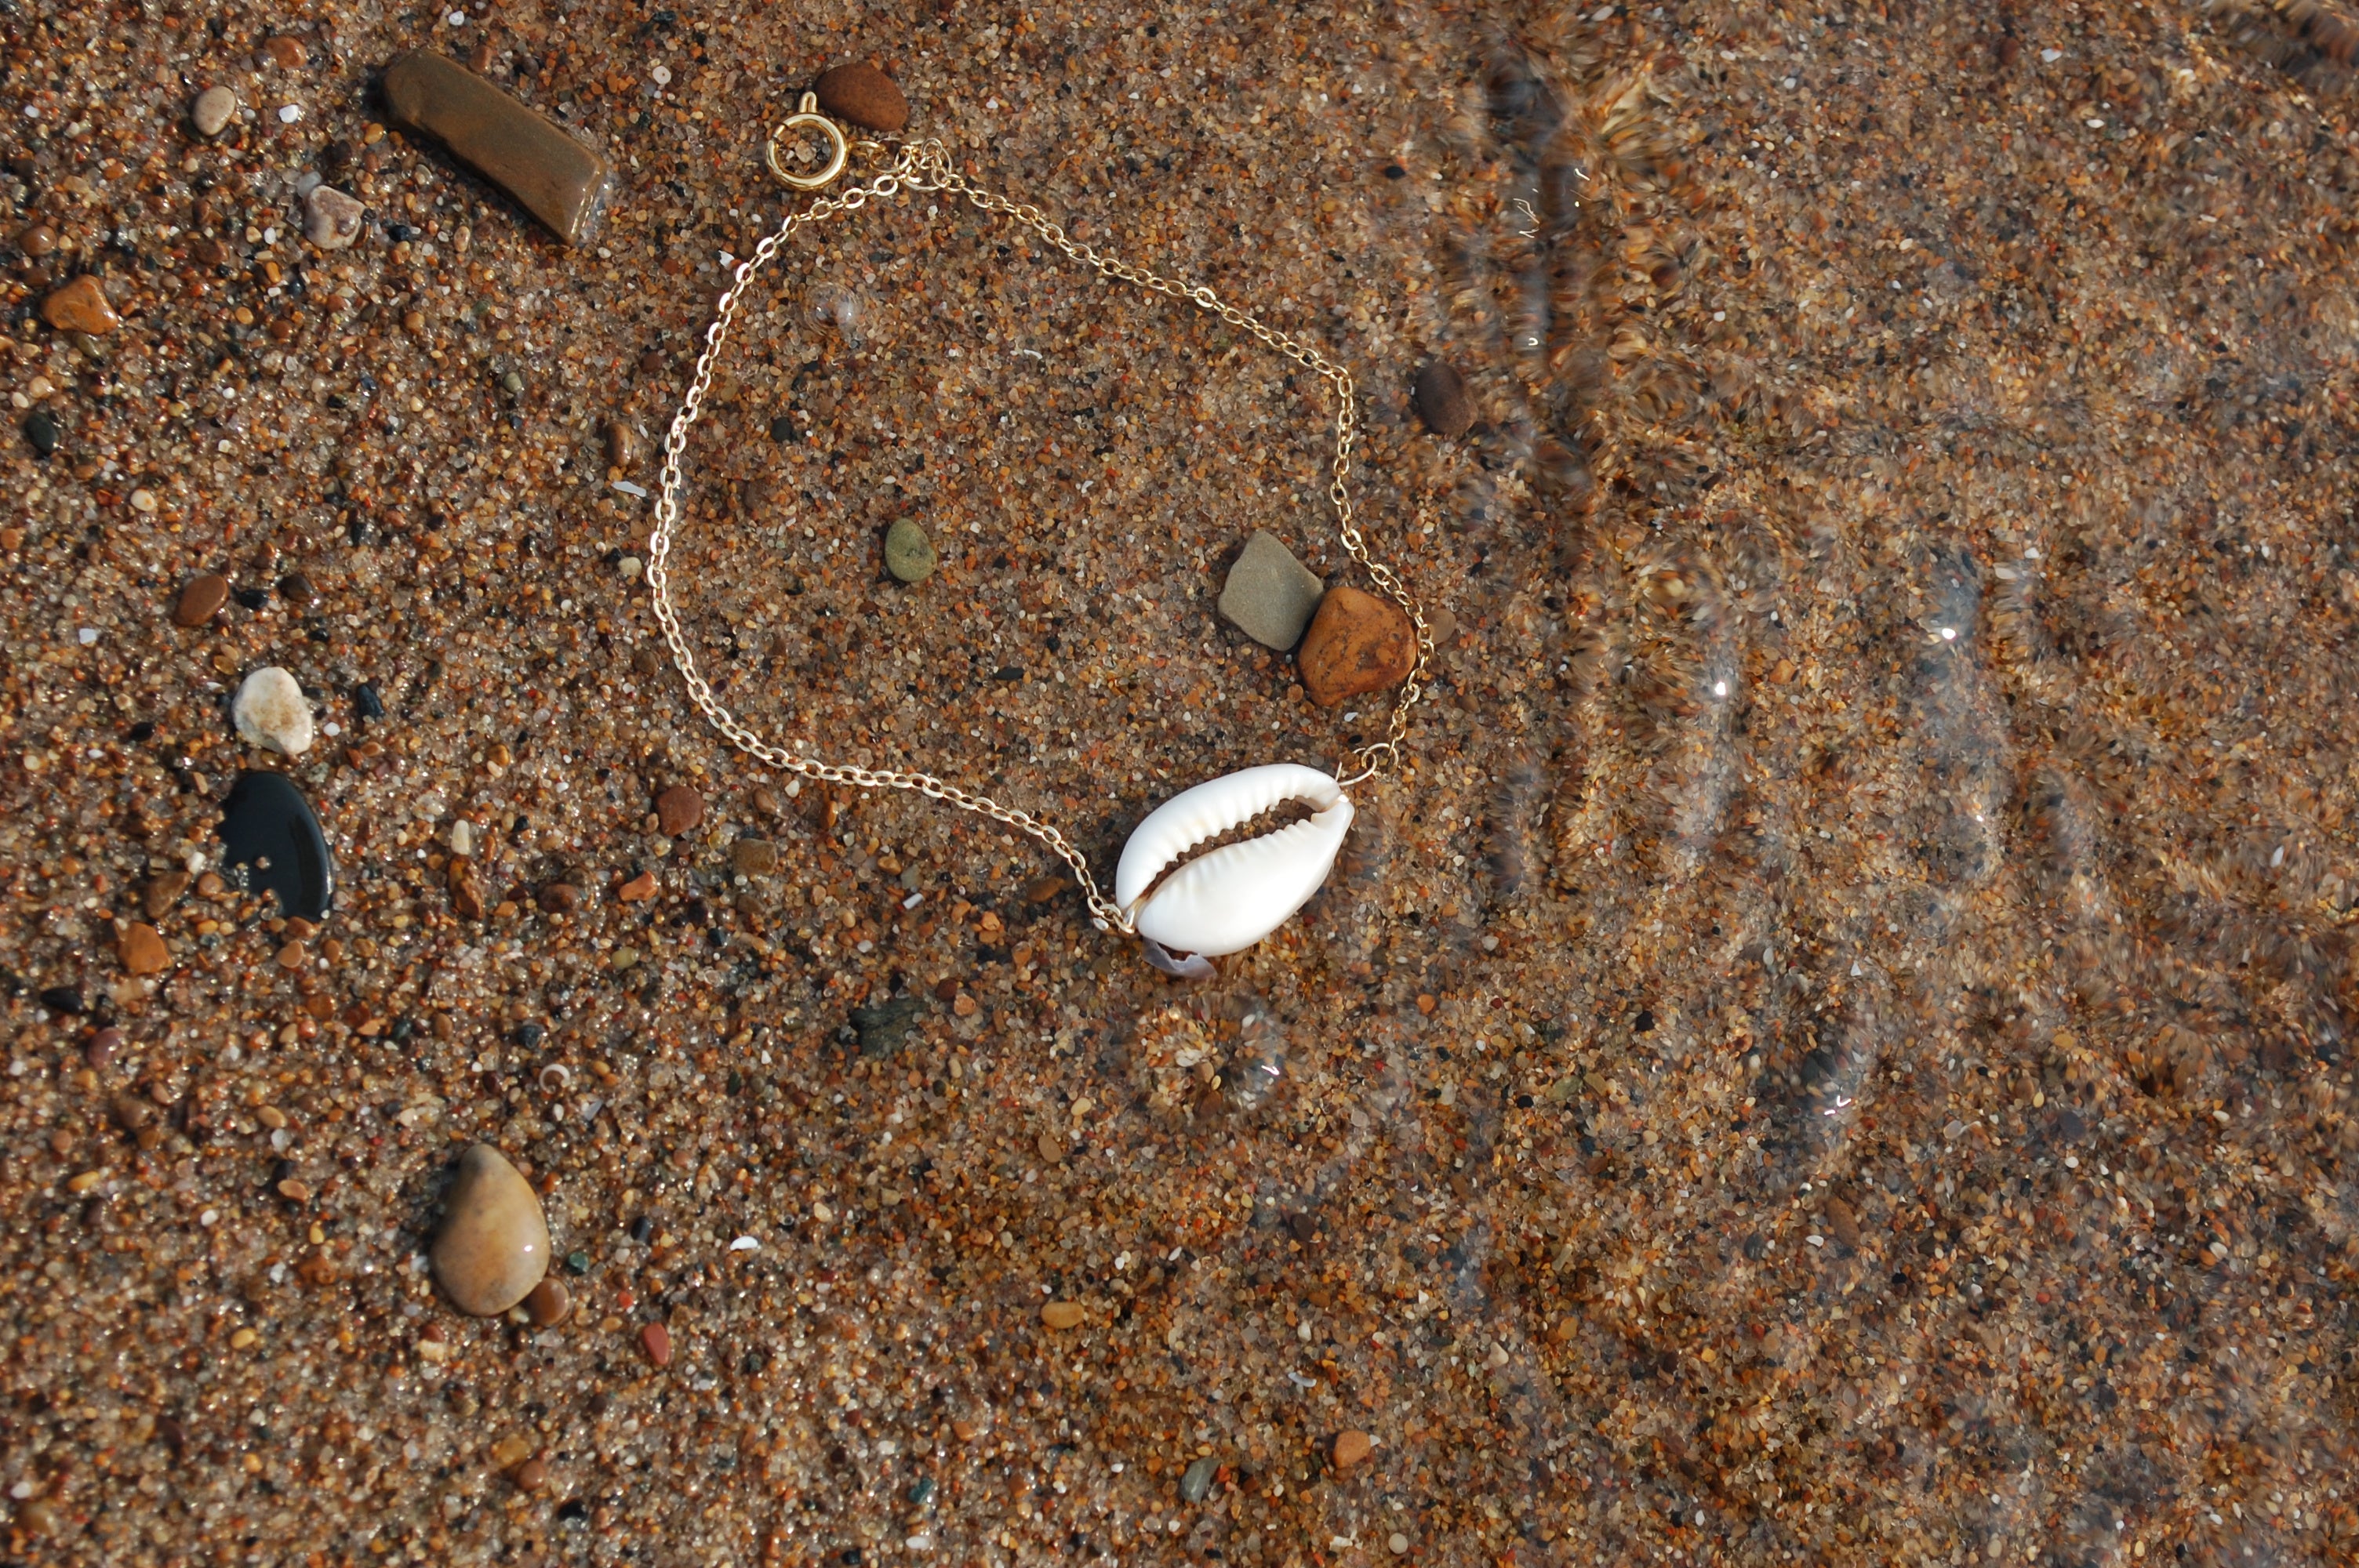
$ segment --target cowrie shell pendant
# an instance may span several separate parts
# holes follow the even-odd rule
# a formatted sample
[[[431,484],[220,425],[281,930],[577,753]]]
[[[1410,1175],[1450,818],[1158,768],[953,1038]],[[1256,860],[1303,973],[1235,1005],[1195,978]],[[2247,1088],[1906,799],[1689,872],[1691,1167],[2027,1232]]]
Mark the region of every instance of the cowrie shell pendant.
[[[1152,812],[1131,835],[1117,866],[1114,900],[1149,946],[1149,961],[1176,975],[1210,973],[1180,954],[1208,958],[1242,951],[1266,936],[1301,907],[1324,884],[1354,813],[1336,779],[1307,765],[1272,764],[1242,770],[1186,790]],[[1187,860],[1188,851],[1287,802],[1297,799],[1316,808],[1311,817]]]

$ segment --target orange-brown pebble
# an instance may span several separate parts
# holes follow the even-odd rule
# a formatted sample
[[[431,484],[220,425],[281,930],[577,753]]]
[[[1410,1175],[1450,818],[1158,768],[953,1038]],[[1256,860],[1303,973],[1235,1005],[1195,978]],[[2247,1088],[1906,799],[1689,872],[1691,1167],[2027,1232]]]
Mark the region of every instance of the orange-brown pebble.
[[[649,1323],[641,1329],[640,1337],[643,1347],[652,1364],[658,1368],[667,1368],[671,1362],[673,1352],[668,1328],[662,1323]]]
[[[616,895],[619,901],[625,903],[645,902],[654,898],[658,892],[657,879],[652,872],[643,872],[622,885]]]
[[[199,627],[209,622],[225,603],[230,592],[230,585],[225,578],[216,573],[206,573],[190,579],[180,591],[173,614],[174,623],[184,628]]]
[[[152,925],[134,921],[125,927],[118,941],[118,953],[125,968],[134,975],[147,975],[160,972],[170,965],[170,955],[159,933]]]
[[[282,69],[292,70],[301,68],[307,61],[307,51],[299,40],[285,34],[269,38],[265,47],[266,51],[272,61]]]
[[[95,276],[80,276],[50,293],[42,303],[42,317],[52,328],[96,336],[107,334],[120,325],[120,319]]]
[[[528,1493],[538,1490],[548,1480],[548,1465],[543,1459],[537,1456],[527,1459],[515,1468],[512,1474],[513,1482],[519,1489]]]
[[[908,107],[906,97],[896,82],[874,64],[862,62],[835,67],[823,73],[812,86],[821,109],[829,114],[868,129],[889,134],[900,132],[908,124]]]
[[[149,881],[142,893],[142,911],[152,920],[162,916],[173,907],[190,886],[191,878],[186,871],[160,872]]]
[[[951,1422],[951,1432],[961,1442],[971,1442],[980,1435],[984,1429],[979,1423],[962,1419]]]
[[[1087,1316],[1086,1310],[1082,1303],[1069,1301],[1058,1301],[1047,1303],[1041,1308],[1040,1318],[1045,1326],[1055,1331],[1070,1330],[1082,1325]]]
[[[1405,612],[1389,600],[1347,586],[1336,586],[1324,596],[1296,656],[1303,685],[1314,704],[1329,708],[1354,697],[1388,688],[1403,681],[1414,666],[1417,650],[1414,628]]]
[[[572,1312],[572,1303],[567,1288],[554,1277],[546,1277],[527,1295],[523,1304],[525,1310],[536,1327],[549,1327],[560,1323]]]
[[[1348,1469],[1365,1460],[1374,1447],[1372,1436],[1364,1431],[1347,1430],[1338,1433],[1333,1441],[1332,1458],[1335,1468],[1340,1471]]]
[[[290,941],[283,946],[276,954],[276,960],[279,967],[290,970],[300,970],[310,962],[309,951],[300,941]]]

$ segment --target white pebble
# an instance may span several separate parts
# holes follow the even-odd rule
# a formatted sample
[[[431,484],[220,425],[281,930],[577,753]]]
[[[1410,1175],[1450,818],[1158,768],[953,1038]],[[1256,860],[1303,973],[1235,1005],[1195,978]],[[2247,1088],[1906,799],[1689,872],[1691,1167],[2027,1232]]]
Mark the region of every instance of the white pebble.
[[[361,232],[364,210],[362,203],[348,194],[322,183],[309,192],[305,199],[305,237],[321,250],[335,250],[349,246]]]
[[[191,124],[199,135],[209,139],[218,136],[234,118],[240,104],[234,92],[224,86],[214,86],[199,94],[193,102],[190,112]]]
[[[79,629],[77,635],[79,643],[85,647],[96,643],[100,636],[98,629],[91,627],[83,627]]]
[[[757,1249],[759,1244],[756,1238],[749,1235],[737,1237],[731,1244],[730,1250],[734,1252],[753,1250]]]
[[[298,123],[302,116],[302,110],[299,105],[288,104],[280,107],[277,114],[282,124],[290,124]]]
[[[455,854],[473,856],[476,847],[476,830],[473,822],[461,817],[451,824],[448,835],[450,846]]]
[[[252,672],[241,685],[234,703],[234,719],[238,734],[250,743],[290,756],[299,755],[313,743],[314,732],[311,709],[293,675],[279,666],[264,666]]]

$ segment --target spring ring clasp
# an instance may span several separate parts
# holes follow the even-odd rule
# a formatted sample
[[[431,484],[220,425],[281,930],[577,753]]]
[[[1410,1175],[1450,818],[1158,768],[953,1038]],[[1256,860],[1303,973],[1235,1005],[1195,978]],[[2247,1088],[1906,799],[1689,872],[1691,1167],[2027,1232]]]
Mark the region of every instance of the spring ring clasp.
[[[849,145],[842,127],[833,120],[819,113],[815,92],[803,92],[798,109],[771,132],[766,149],[766,162],[770,172],[784,185],[799,191],[814,191],[824,188],[842,176],[848,163]],[[832,151],[825,164],[816,174],[793,174],[780,162],[779,139],[789,133],[812,128],[821,131],[829,140]]]

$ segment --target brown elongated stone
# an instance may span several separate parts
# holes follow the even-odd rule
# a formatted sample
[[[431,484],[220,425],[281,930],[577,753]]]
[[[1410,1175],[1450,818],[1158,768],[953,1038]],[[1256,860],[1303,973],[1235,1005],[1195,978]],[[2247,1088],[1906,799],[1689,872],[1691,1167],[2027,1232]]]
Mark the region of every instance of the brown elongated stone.
[[[563,126],[449,59],[423,49],[404,57],[386,70],[383,84],[384,98],[395,117],[445,142],[452,153],[499,185],[570,245],[590,241],[603,222],[614,184],[608,162]]]

